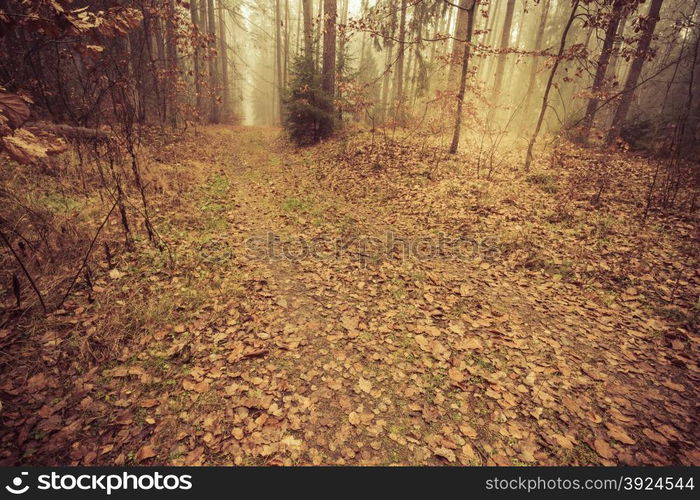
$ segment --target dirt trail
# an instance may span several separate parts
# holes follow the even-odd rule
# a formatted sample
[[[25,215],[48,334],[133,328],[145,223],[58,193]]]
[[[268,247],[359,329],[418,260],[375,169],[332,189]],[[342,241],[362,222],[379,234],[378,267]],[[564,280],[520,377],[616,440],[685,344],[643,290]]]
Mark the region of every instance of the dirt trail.
[[[333,165],[320,163],[313,150],[294,151],[280,142],[278,129],[224,126],[204,128],[195,140],[174,147],[172,159],[203,173],[201,185],[191,190],[190,211],[180,220],[167,221],[184,236],[170,242],[183,267],[167,287],[191,286],[190,299],[178,294],[182,309],[189,305],[195,312],[187,322],[148,333],[108,368],[75,379],[70,393],[54,407],[41,408],[51,423],[31,418],[15,425],[19,436],[36,440],[33,458],[43,463],[284,464],[661,464],[698,463],[696,409],[698,380],[696,343],[669,346],[657,333],[659,323],[635,311],[635,290],[627,291],[631,301],[605,305],[592,290],[475,253],[458,260],[435,251],[435,239],[444,226],[441,212],[421,213],[407,196],[355,195],[358,184]],[[406,242],[418,242],[434,244],[431,253],[406,252]],[[417,189],[411,177],[405,189]]]
[[[596,308],[569,285],[534,281],[483,262],[422,261],[413,257],[371,259],[365,246],[353,246],[404,216],[404,227],[421,225],[408,215],[358,204],[332,207],[333,211],[354,216],[352,227],[345,229],[342,215],[315,224],[312,218],[323,216],[323,201],[338,198],[313,179],[319,173],[312,160],[277,145],[275,129],[218,130],[223,145],[235,146],[236,162],[223,170],[230,179],[230,194],[237,206],[229,216],[248,238],[272,234],[281,239],[274,258],[255,256],[249,263],[265,276],[255,293],[266,305],[256,318],[266,331],[257,333],[256,347],[275,345],[265,357],[241,366],[242,380],[270,377],[268,393],[278,414],[262,408],[276,424],[264,423],[241,441],[242,449],[263,458],[318,463],[614,463],[681,462],[691,440],[682,436],[697,431],[691,407],[682,393],[695,388],[675,382],[663,355],[657,357],[646,342],[632,336],[620,344],[613,332],[639,327],[633,317],[620,324],[602,308]],[[349,234],[347,251],[334,258],[296,258],[305,248],[294,245],[295,238]],[[641,359],[648,364],[643,374],[631,364]],[[296,257],[291,259],[278,255],[286,247]],[[221,456],[226,461],[240,460],[234,454]],[[661,380],[654,379],[655,371],[666,372]],[[271,432],[281,440],[261,438]]]

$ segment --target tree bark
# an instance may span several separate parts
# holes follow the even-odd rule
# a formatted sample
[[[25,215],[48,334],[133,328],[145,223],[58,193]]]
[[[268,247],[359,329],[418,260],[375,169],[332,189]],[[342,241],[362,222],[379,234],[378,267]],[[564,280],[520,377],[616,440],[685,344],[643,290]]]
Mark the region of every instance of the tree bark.
[[[463,105],[466,89],[470,56],[471,40],[473,31],[475,12],[478,2],[477,0],[469,0],[469,2],[461,2],[460,6],[465,3],[464,7],[467,8],[468,16],[467,29],[463,45],[463,55],[461,75],[457,99],[458,99],[456,115],[452,141],[449,152],[453,154],[457,153],[461,129]]]
[[[515,4],[515,0],[508,0],[503,29],[501,34],[500,47],[499,46],[501,52],[498,57],[497,67],[496,70],[492,97],[497,97],[501,90],[507,56],[507,52],[509,48],[514,10]]]
[[[403,93],[404,66],[405,54],[406,24],[407,10],[407,0],[401,0],[401,5],[399,29],[399,35],[396,78],[395,82],[394,93],[395,108],[394,117],[401,123],[403,123],[405,116],[404,112]]]
[[[607,144],[611,144],[619,135],[632,103],[636,86],[641,73],[642,68],[648,56],[651,43],[656,25],[659,19],[659,15],[663,0],[652,0],[650,7],[649,13],[646,19],[643,33],[640,39],[636,55],[630,67],[623,91],[621,100],[614,115],[611,126],[608,132],[606,140]]]
[[[314,52],[313,45],[313,11],[312,0],[302,0],[304,33],[304,56],[310,70],[313,63],[313,56]]]
[[[197,38],[194,43],[193,53],[194,79],[196,96],[195,97],[195,104],[197,113],[201,113],[202,109],[202,88],[200,62],[201,53],[200,52],[199,40]],[[191,21],[196,30],[198,36],[201,31],[201,28],[199,16],[199,11],[197,5],[196,0],[190,0],[190,9]]]
[[[611,16],[606,27],[604,40],[601,52],[597,62],[596,71],[591,89],[592,96],[588,101],[585,115],[582,123],[580,136],[582,140],[587,141],[596,114],[598,101],[597,95],[602,89],[605,77],[612,53],[612,51],[619,24],[622,17],[622,9],[624,5],[624,0],[615,0],[612,7]]]
[[[275,88],[276,92],[275,96],[275,100],[277,119],[277,124],[281,123],[283,114],[282,103],[282,89],[283,85],[282,64],[282,46],[281,23],[282,25],[280,6],[280,0],[275,0],[275,61],[276,65],[275,82]]]
[[[167,85],[167,98],[170,109],[169,118],[172,126],[176,126],[177,122],[177,114],[178,109],[175,83],[177,79],[178,69],[177,43],[176,30],[176,21],[175,0],[168,0],[166,18],[166,35],[167,57],[167,73],[166,77]]]
[[[322,43],[323,30],[324,24],[323,19],[323,5],[325,0],[318,0],[317,26],[317,30],[315,38],[315,63],[317,68],[319,68],[320,55],[320,51]]]
[[[285,10],[284,33],[283,64],[283,71],[282,86],[283,92],[286,91],[288,83],[288,76],[289,72],[288,68],[290,52],[289,50],[290,34],[289,23],[290,25],[290,17],[289,0],[285,0]]]
[[[535,91],[537,80],[537,56],[532,57],[529,79],[522,116],[524,117],[529,114],[530,104]],[[542,8],[543,10],[540,15],[540,21],[536,35],[533,50],[536,51],[541,51],[543,48],[543,38],[549,14],[551,0],[545,0]]]
[[[347,33],[344,29],[347,24],[349,9],[349,0],[341,0],[340,26],[343,26],[343,30],[340,35],[338,43],[337,72],[341,82],[345,74],[346,67],[346,63]],[[342,103],[342,91],[340,87],[338,87],[337,92],[338,102]],[[339,120],[342,120],[342,115],[343,111],[341,106],[339,104],[337,112]]]
[[[560,44],[557,56],[553,65],[547,82],[542,100],[542,104],[536,126],[530,139],[526,155],[525,166],[525,170],[528,172],[533,158],[533,149],[541,128],[549,103],[549,95],[556,72],[560,64],[565,48],[568,34],[576,16],[580,0],[574,0],[572,4],[570,15],[561,37]]]
[[[163,76],[162,71],[166,65],[166,54],[164,30],[162,24],[162,19],[154,17],[155,31],[154,35],[155,37],[158,60],[156,68],[154,68],[156,72],[156,78],[158,81],[158,85],[161,89],[160,96],[161,99],[159,104],[161,125],[165,125],[168,115],[168,111],[169,91],[167,82],[163,82]]]
[[[230,100],[230,86],[229,81],[228,58],[227,28],[225,21],[226,10],[224,5],[223,0],[219,0],[219,34],[220,44],[219,42],[220,51],[219,55],[221,64],[222,98],[222,108],[224,115],[228,115],[231,111]]]
[[[331,101],[335,95],[336,51],[336,27],[337,7],[336,0],[324,0],[324,22],[323,45],[322,85],[323,90]]]
[[[453,91],[457,90],[460,84],[459,75],[458,71],[460,67],[460,61],[462,60],[464,52],[464,43],[467,38],[469,18],[470,15],[468,7],[472,0],[460,0],[457,14],[457,18],[455,26],[453,45],[450,61],[450,65],[448,77],[448,89]]]
[[[396,29],[396,14],[392,9],[389,25],[389,32],[388,36],[384,41],[384,50],[388,49],[385,61],[385,70],[383,76],[381,103],[381,108],[380,112],[382,123],[386,119],[389,109],[389,101],[391,82],[391,78],[393,62],[393,51],[394,43],[392,39]]]
[[[211,95],[210,98],[210,123],[220,123],[220,109],[217,97],[219,82],[216,58],[209,56],[209,90]],[[216,48],[216,23],[214,5],[214,0],[207,0],[208,32],[214,44]]]

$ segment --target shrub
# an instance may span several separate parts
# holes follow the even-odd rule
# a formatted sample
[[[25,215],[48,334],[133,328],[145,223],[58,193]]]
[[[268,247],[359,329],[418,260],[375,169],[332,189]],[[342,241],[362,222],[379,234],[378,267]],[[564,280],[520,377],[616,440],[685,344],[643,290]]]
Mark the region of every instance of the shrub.
[[[314,64],[301,57],[294,62],[290,87],[284,103],[285,113],[283,124],[290,138],[299,146],[305,146],[314,144],[332,135],[335,123],[332,100],[321,88],[321,82],[319,73]]]

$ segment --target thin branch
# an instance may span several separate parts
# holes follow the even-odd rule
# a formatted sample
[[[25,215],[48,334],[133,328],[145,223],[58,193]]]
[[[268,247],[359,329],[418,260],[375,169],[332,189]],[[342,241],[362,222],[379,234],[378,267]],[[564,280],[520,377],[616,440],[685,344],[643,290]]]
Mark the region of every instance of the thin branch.
[[[57,307],[60,308],[64,303],[70,294],[78,278],[82,272],[86,265],[89,257],[96,241],[99,235],[106,224],[117,205],[119,200],[115,201],[107,215],[102,222],[93,238],[87,251],[80,267],[76,273],[70,285],[62,299]]]
[[[34,280],[21,259],[15,251],[7,238],[4,233],[0,230],[0,237],[4,243],[13,255],[19,264],[23,272],[27,278],[31,286],[35,292],[43,309],[44,313],[47,313],[47,309],[41,293],[39,289]]]

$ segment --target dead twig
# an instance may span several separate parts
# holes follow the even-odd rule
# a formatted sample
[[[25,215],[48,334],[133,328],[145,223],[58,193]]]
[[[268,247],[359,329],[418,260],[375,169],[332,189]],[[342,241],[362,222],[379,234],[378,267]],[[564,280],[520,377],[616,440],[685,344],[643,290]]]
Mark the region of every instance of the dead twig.
[[[119,200],[115,201],[107,215],[104,219],[102,223],[99,227],[90,244],[80,267],[73,278],[70,285],[65,294],[60,302],[57,307],[60,309],[70,294],[78,278],[82,272],[86,265],[89,257],[97,239],[102,230],[106,224],[117,205]]]
[[[33,278],[27,269],[23,262],[10,243],[8,239],[2,231],[0,231],[0,238],[10,251],[20,266],[23,272],[27,278],[31,286],[35,292],[43,309],[44,313],[47,313],[47,308],[42,295],[40,291]]]

